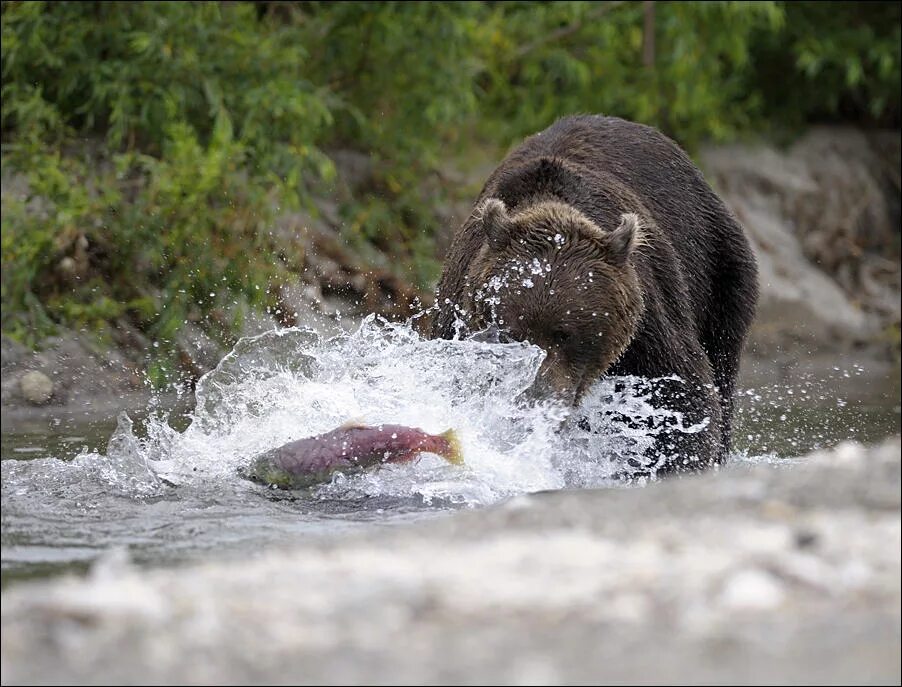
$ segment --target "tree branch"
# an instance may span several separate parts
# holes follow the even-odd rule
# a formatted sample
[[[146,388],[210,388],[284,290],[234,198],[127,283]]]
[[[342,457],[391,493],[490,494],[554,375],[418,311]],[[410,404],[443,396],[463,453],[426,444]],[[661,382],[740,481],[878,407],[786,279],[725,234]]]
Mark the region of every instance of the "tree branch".
[[[643,53],[643,65],[647,68],[653,68],[655,59],[655,4],[653,0],[645,0],[644,5]]]
[[[626,4],[622,1],[618,0],[601,4],[594,10],[588,13],[580,19],[566,26],[557,29],[534,41],[523,46],[516,51],[515,57],[520,58],[539,47],[551,42],[557,41],[575,33],[579,31],[586,22],[596,20],[611,10],[621,5]]]

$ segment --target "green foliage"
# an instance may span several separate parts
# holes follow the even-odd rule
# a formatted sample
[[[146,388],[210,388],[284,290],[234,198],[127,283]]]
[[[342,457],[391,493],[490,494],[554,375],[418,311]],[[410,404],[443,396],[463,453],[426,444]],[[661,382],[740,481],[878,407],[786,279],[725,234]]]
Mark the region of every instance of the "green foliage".
[[[797,126],[811,120],[850,120],[895,127],[899,126],[902,36],[902,5],[897,2],[789,2],[783,4],[785,29],[777,34],[757,34],[754,55],[756,69],[749,79],[751,84],[765,94],[766,115],[769,119]]]
[[[317,82],[326,84],[341,104],[333,134],[335,139],[355,145],[365,141],[372,151],[395,159],[418,160],[439,150],[443,128],[447,125],[459,125],[466,116],[477,113],[478,105],[472,81],[480,69],[479,54],[480,27],[486,11],[482,3],[404,2],[343,2],[339,3],[308,3],[300,21],[309,22],[308,28],[318,36],[316,50],[311,52],[311,68]]]
[[[236,294],[251,302],[261,302],[261,285],[278,273],[263,229],[272,212],[265,191],[247,183],[243,147],[231,138],[231,127],[223,118],[204,147],[188,127],[173,127],[160,158],[133,152],[113,155],[111,160],[33,154],[25,171],[31,197],[38,200],[40,209],[28,211],[26,200],[12,199],[4,202],[3,249],[3,304],[3,328],[33,343],[47,333],[52,321],[97,329],[127,313],[152,336],[168,343],[193,309],[203,316],[229,305]],[[73,275],[61,269],[67,260],[73,265]],[[18,156],[5,161],[17,170]],[[90,263],[79,271],[79,261]]]
[[[213,135],[216,124],[224,115],[234,124],[235,136],[253,156],[249,161],[272,175],[298,174],[304,161],[321,165],[326,161],[310,143],[331,123],[328,93],[319,90],[302,77],[308,56],[291,28],[275,22],[258,22],[252,3],[60,2],[10,2],[3,5],[3,131],[15,131],[17,137],[60,133],[63,125],[77,132],[103,135],[112,150],[137,148],[159,156],[172,125],[189,125],[204,144]]]
[[[197,320],[225,341],[235,332],[234,302],[266,305],[268,285],[293,278],[277,258],[268,230],[279,208],[308,204],[313,196],[331,193],[335,170],[325,150],[352,147],[373,161],[371,177],[341,201],[344,239],[363,254],[373,245],[392,256],[395,269],[424,289],[438,276],[433,237],[440,228],[435,207],[449,199],[440,171],[483,145],[498,149],[547,126],[562,114],[599,111],[656,125],[691,149],[701,141],[829,118],[898,125],[900,105],[900,12],[898,3],[673,2],[653,4],[654,53],[646,52],[646,2],[304,2],[220,3],[198,2],[4,2],[2,6],[2,147],[4,174],[15,172],[28,189],[3,194],[3,331],[34,344],[59,324],[98,330],[123,317],[166,348],[186,319]],[[158,382],[175,370],[172,360],[160,358],[153,367]]]
[[[644,3],[599,3],[565,2],[561,3],[517,3],[497,5],[492,15],[484,85],[492,109],[499,112],[508,131],[516,139],[546,125],[562,114],[577,112],[604,112],[655,125],[690,146],[705,138],[724,139],[748,125],[756,104],[756,94],[746,92],[743,74],[749,60],[749,39],[756,30],[779,30],[783,13],[774,2],[746,3],[701,2],[697,3],[654,3],[655,46],[652,63],[643,65]]]
[[[190,311],[197,309],[202,317],[227,305],[236,294],[258,303],[266,285],[279,271],[262,231],[273,214],[273,194],[285,205],[302,201],[312,181],[331,178],[333,167],[314,142],[331,123],[330,97],[299,76],[307,59],[292,30],[277,22],[258,23],[255,7],[243,4],[189,3],[22,3],[3,4],[3,168],[23,174],[28,186],[28,198],[3,200],[3,329],[14,336],[34,344],[53,329],[53,322],[94,329],[127,314],[166,348]],[[72,259],[78,240],[86,242],[90,267],[74,277],[60,274],[63,259]],[[86,135],[105,143],[93,153],[80,142]],[[28,202],[44,207],[41,213],[27,212]],[[212,332],[227,339],[229,331]]]

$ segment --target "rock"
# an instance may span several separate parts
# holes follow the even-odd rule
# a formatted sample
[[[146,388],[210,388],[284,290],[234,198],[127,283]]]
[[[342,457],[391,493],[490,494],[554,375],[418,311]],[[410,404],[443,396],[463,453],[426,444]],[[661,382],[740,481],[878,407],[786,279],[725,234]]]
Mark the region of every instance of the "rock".
[[[120,347],[123,353],[130,355],[132,360],[139,361],[143,359],[152,348],[152,344],[149,338],[135,326],[126,317],[120,317],[113,324],[111,328],[111,337]]]
[[[761,611],[774,609],[782,603],[785,595],[781,588],[773,577],[762,571],[754,569],[740,571],[732,576],[726,584],[721,597],[721,603],[729,609],[743,611],[747,610],[756,611]]]
[[[0,367],[3,371],[5,377],[8,370],[26,360],[30,353],[29,349],[7,336],[3,334],[0,340]]]
[[[57,272],[64,281],[73,281],[75,278],[77,270],[77,266],[76,262],[72,257],[66,256],[60,260],[56,267]]]
[[[54,388],[53,382],[44,374],[38,371],[31,371],[24,374],[20,379],[20,386],[23,397],[30,403],[34,405],[42,405],[48,403],[53,396]]]
[[[759,262],[761,294],[758,317],[750,337],[751,347],[769,355],[779,348],[837,352],[879,339],[887,326],[898,325],[900,313],[899,297],[898,188],[887,182],[887,163],[864,133],[844,128],[814,128],[785,152],[769,145],[735,145],[711,147],[701,151],[701,164],[711,182],[748,231]],[[899,135],[887,133],[899,148]]]
[[[358,327],[361,320],[357,308],[340,299],[324,297],[318,285],[297,283],[282,286],[278,295],[278,311],[276,315],[283,326],[309,327],[328,337]]]
[[[59,335],[48,340],[45,349],[34,355],[41,363],[41,368],[53,379],[62,399],[82,403],[96,396],[113,396],[130,388],[129,381],[134,370],[134,363],[128,359],[120,349],[101,345],[95,342],[91,337],[62,330]]]
[[[35,402],[27,400],[20,378],[30,371],[37,371],[53,386],[49,400],[55,405],[71,404],[75,408],[83,410],[98,403],[113,402],[123,394],[144,386],[135,377],[140,368],[143,350],[139,351],[130,347],[134,340],[142,341],[143,337],[131,338],[125,330],[122,337],[115,338],[123,347],[100,347],[90,337],[68,330],[60,329],[57,335],[46,339],[41,350],[31,351],[4,337],[2,369],[2,405],[6,408],[20,408],[25,411]],[[130,360],[125,353],[135,356]],[[45,405],[48,401],[39,401]]]
[[[787,342],[855,341],[863,334],[873,334],[874,326],[860,309],[854,306],[834,281],[809,261],[785,214],[783,196],[814,193],[817,187],[798,165],[786,160],[773,150],[743,150],[721,148],[705,153],[704,162],[716,188],[749,233],[759,263],[760,301],[753,336],[767,351]]]
[[[253,308],[247,308],[242,319],[241,329],[239,335],[240,337],[256,336],[264,332],[279,328],[278,320],[269,314]]]

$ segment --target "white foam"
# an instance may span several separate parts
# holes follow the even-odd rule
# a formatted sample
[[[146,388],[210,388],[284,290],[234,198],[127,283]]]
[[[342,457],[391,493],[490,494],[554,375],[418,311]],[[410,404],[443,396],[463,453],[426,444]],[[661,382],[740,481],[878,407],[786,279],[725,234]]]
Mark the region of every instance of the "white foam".
[[[136,435],[130,419],[123,413],[106,455],[85,454],[75,462],[124,491],[140,497],[167,490],[167,484],[189,485],[201,490],[216,483],[239,481],[239,469],[259,453],[291,441],[323,433],[351,420],[370,425],[389,423],[417,427],[434,434],[454,428],[462,443],[465,467],[453,466],[429,454],[410,464],[389,465],[360,474],[337,475],[328,483],[315,487],[315,495],[331,499],[380,496],[481,505],[524,492],[611,484],[612,475],[642,464],[642,454],[651,444],[664,415],[682,420],[669,410],[652,407],[640,390],[649,384],[630,385],[630,378],[605,379],[589,391],[581,412],[604,419],[606,408],[634,421],[629,423],[595,422],[592,432],[577,426],[567,409],[553,403],[526,403],[521,396],[533,383],[545,353],[529,343],[488,343],[478,340],[433,340],[421,338],[409,325],[387,323],[370,316],[356,332],[325,339],[309,329],[281,329],[241,340],[216,368],[198,381],[195,409],[187,429],[178,433],[159,415],[146,421],[144,438]],[[682,428],[689,433],[703,429],[703,424]]]

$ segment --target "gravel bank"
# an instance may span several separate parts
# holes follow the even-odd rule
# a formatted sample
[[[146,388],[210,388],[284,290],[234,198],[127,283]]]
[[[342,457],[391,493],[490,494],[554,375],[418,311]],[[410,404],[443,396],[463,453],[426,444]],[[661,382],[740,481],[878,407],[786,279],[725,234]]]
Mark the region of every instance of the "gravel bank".
[[[614,682],[703,683],[900,683],[900,445],[898,437],[873,449],[850,444],[783,464],[737,464],[714,473],[630,489],[566,491],[520,497],[495,508],[457,513],[447,518],[390,530],[312,542],[294,550],[269,550],[252,559],[214,561],[175,569],[136,570],[113,554],[88,576],[15,586],[2,594],[2,683],[228,684],[463,683],[548,684]]]

